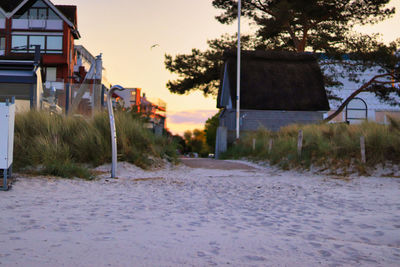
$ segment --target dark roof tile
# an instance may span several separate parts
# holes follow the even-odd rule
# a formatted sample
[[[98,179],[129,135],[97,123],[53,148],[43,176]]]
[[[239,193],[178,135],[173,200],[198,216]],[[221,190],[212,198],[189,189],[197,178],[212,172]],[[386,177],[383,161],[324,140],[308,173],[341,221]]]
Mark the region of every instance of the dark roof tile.
[[[69,20],[76,26],[77,26],[77,7],[72,5],[55,5],[58,10]]]
[[[23,0],[1,0],[0,2],[0,6],[4,11],[9,12],[13,11],[17,6],[23,2]]]

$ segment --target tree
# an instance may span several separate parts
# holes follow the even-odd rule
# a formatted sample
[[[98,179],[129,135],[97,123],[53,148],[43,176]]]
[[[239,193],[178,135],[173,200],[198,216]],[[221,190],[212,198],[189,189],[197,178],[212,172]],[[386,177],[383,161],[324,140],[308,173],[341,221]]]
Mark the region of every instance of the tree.
[[[242,15],[247,18],[258,26],[257,37],[268,42],[274,43],[276,47],[288,48],[299,52],[303,52],[308,48],[314,51],[329,51],[342,44],[342,43],[352,31],[355,25],[359,25],[372,24],[383,20],[394,14],[395,9],[385,7],[391,0],[242,0]],[[213,0],[212,5],[224,12],[215,18],[223,24],[229,24],[233,22],[237,19],[237,0]]]
[[[180,78],[175,81],[168,81],[167,88],[173,93],[184,94],[192,90],[200,90],[206,95],[216,95],[219,87],[219,81],[221,73],[221,69],[223,62],[223,55],[224,51],[234,48],[236,45],[236,37],[227,35],[223,35],[220,39],[208,40],[209,49],[203,52],[198,49],[192,49],[191,54],[183,54],[175,56],[175,58],[170,55],[165,55],[165,66],[170,72],[178,74]],[[257,43],[253,39],[248,36],[244,36],[242,41],[244,49],[255,49]]]
[[[373,44],[374,51],[357,55],[358,54],[353,55],[353,60],[352,62],[356,69],[358,67],[364,70],[373,67],[378,68],[377,74],[370,78],[370,80],[363,82],[363,84],[341,103],[340,107],[332,114],[325,119],[325,122],[330,121],[343,111],[349,102],[362,92],[370,92],[375,93],[375,95],[383,101],[393,106],[400,105],[397,98],[400,97],[400,90],[399,86],[400,82],[400,55],[399,51],[400,45],[400,37],[399,39],[387,46],[382,44]]]
[[[220,112],[219,112],[215,114],[215,115],[208,119],[207,120],[205,124],[205,130],[204,130],[207,144],[210,148],[210,150],[215,151],[216,136],[218,125],[219,127],[219,118]]]
[[[200,156],[204,157],[208,156],[209,150],[208,145],[207,147],[205,133],[203,130],[195,129],[194,128],[193,132],[189,130],[184,132],[184,137],[186,144],[187,151],[184,152],[194,152],[200,154]]]
[[[329,54],[331,59],[339,60],[341,54],[352,54],[367,50],[371,47],[370,43],[377,44],[377,36],[368,36],[355,33],[353,29],[355,25],[372,24],[383,20],[394,14],[395,8],[385,8],[389,0],[246,0],[242,0],[243,6],[242,14],[259,27],[254,36],[243,36],[243,49],[268,49],[293,50],[298,52],[307,51]],[[224,51],[236,48],[236,36],[226,36],[208,41],[209,49],[203,52],[197,49],[193,49],[191,54],[183,54],[173,57],[169,55],[165,55],[165,64],[167,69],[181,77],[177,80],[168,82],[167,86],[171,92],[182,94],[195,90],[200,90],[206,95],[215,95],[218,90],[220,75],[222,67]],[[224,12],[215,18],[222,23],[233,23],[237,17],[237,0],[213,0],[212,5]],[[339,86],[335,78],[339,74],[326,72],[325,78],[329,86]],[[350,65],[345,66],[347,73],[358,69]],[[326,69],[333,64],[328,62]],[[357,76],[354,71],[350,76]],[[365,45],[368,49],[364,49]]]

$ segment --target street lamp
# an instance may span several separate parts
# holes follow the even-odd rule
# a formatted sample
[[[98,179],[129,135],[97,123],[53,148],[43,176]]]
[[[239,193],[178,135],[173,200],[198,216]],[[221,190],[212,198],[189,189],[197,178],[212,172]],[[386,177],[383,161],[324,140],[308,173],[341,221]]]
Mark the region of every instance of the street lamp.
[[[116,86],[112,86],[107,95],[107,103],[109,116],[111,132],[112,155],[112,163],[111,174],[111,178],[116,178],[117,158],[117,138],[116,133],[115,120],[114,113],[112,105],[112,96],[115,90],[116,91],[123,91],[124,89],[123,87],[119,85],[114,85]]]
[[[240,136],[240,85],[241,57],[241,31],[240,33],[241,27],[240,23],[241,17],[241,0],[238,0],[238,35],[237,56],[237,91],[236,106],[237,110],[236,115],[236,139],[239,140]]]

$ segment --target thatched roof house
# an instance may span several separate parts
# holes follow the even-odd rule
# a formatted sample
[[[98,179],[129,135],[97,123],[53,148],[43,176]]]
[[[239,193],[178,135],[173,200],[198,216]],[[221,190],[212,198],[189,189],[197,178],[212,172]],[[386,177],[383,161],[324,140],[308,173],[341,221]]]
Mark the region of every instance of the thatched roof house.
[[[274,131],[283,126],[295,123],[313,123],[323,119],[323,112],[329,111],[329,104],[324,86],[323,77],[316,57],[309,53],[282,52],[272,51],[243,51],[241,67],[240,124],[240,132],[253,131],[263,127]],[[217,145],[227,139],[228,143],[235,141],[236,117],[236,52],[226,52],[224,67],[221,78],[221,84],[218,94],[217,107],[222,109],[220,117],[220,126],[222,130],[217,137]]]
[[[316,58],[311,54],[305,53],[268,51],[242,51],[241,78],[241,108],[255,110],[275,110],[298,111],[325,111],[329,110],[329,105],[324,86],[322,74]],[[236,106],[236,53],[228,52],[225,55],[225,67],[221,81],[221,87],[219,91],[217,106],[219,108],[227,108],[230,99],[234,109]]]

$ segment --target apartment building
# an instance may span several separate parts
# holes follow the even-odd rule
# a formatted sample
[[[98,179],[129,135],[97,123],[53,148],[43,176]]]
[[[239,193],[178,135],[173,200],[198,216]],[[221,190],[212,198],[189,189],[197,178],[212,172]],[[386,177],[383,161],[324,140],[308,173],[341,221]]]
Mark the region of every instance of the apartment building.
[[[46,84],[46,87],[55,87],[57,90],[64,91],[66,82],[71,84],[74,73],[74,67],[76,60],[74,46],[74,41],[80,38],[80,36],[77,25],[77,10],[76,6],[62,5],[54,5],[50,0],[0,0],[0,65],[7,62],[13,61],[16,63],[21,60],[32,60],[35,50],[35,46],[40,46],[40,64],[42,75],[42,82]],[[65,93],[59,101],[61,103],[65,102]]]

